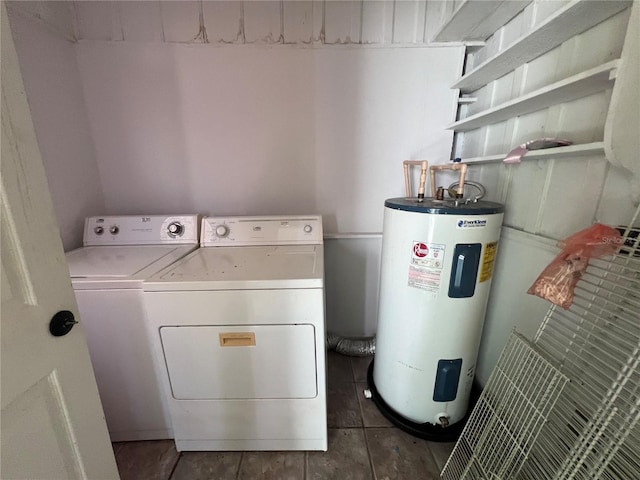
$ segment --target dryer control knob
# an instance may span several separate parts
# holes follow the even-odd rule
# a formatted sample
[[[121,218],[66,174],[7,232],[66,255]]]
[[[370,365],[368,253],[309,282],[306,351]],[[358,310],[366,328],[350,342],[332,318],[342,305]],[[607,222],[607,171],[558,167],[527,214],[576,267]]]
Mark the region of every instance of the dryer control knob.
[[[312,226],[310,225],[305,225],[303,229],[305,233],[310,233],[312,230]]]
[[[119,227],[116,225],[114,225],[109,228],[109,232],[113,235],[115,235],[119,233]]]
[[[173,223],[169,224],[167,228],[170,236],[175,237],[181,236],[184,232],[184,227],[181,223],[177,222],[171,222]]]
[[[104,232],[104,228],[100,226],[98,226],[94,228],[94,231],[96,235],[102,235]]]
[[[229,229],[228,226],[224,225],[218,225],[215,230],[215,233],[218,238],[222,238],[226,237],[229,233]]]

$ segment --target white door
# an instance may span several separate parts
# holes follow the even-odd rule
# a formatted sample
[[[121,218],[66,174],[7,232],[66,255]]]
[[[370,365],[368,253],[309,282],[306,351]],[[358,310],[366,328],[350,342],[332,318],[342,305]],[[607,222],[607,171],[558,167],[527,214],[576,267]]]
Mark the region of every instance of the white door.
[[[1,3],[1,49],[1,118],[2,124],[0,212],[1,218],[1,445],[0,478],[9,480],[18,479],[45,480],[62,478],[117,479],[118,474],[81,325],[75,325],[67,335],[55,337],[49,332],[49,320],[59,310],[69,310],[78,316],[59,233],[54,218],[51,201],[27,102],[4,3]]]

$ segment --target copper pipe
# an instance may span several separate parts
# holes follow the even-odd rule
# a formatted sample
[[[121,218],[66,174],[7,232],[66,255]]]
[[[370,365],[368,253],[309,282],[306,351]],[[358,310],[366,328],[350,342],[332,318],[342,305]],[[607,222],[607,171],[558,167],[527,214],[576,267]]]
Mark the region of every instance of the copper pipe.
[[[411,188],[409,176],[409,166],[421,166],[421,171],[419,191],[419,196],[422,192],[423,198],[426,182],[426,174],[428,167],[428,162],[425,160],[404,160],[403,163],[404,174],[405,184],[405,193],[407,198],[411,198]]]
[[[409,165],[407,161],[403,162],[404,173],[405,187],[405,195],[408,199],[411,195],[411,187],[409,179]]]
[[[425,188],[428,166],[428,165],[427,161],[422,161],[421,168],[421,172],[419,184],[418,196],[418,200],[419,202],[423,201],[425,192]]]
[[[457,191],[458,198],[464,196],[464,183],[467,171],[468,165],[463,163],[455,163],[450,165],[432,165],[430,168],[431,184],[432,196],[436,197],[435,171],[449,170],[454,171],[460,171],[459,183]]]

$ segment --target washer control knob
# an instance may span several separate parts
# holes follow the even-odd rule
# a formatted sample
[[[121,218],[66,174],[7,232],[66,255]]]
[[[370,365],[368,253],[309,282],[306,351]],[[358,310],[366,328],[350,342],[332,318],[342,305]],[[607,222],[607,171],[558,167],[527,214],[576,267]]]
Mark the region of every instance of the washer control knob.
[[[215,230],[215,233],[218,238],[222,238],[226,237],[229,233],[229,229],[227,225],[218,225]]]
[[[305,225],[303,229],[305,233],[310,233],[312,230],[313,229],[311,225]]]
[[[97,235],[102,235],[104,232],[104,228],[102,226],[98,226],[94,228],[94,233]]]
[[[117,235],[119,232],[119,227],[116,225],[114,225],[109,228],[109,232],[113,235]]]
[[[184,232],[184,227],[181,223],[177,222],[172,222],[172,223],[168,225],[167,229],[170,236],[175,237],[181,236]]]

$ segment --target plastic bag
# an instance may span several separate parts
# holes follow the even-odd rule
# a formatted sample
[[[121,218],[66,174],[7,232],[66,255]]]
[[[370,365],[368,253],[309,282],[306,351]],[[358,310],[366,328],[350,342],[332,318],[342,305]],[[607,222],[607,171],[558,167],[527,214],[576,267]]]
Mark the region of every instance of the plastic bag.
[[[569,308],[573,303],[575,286],[588,266],[589,259],[615,254],[622,242],[622,237],[617,229],[601,224],[595,224],[574,234],[557,244],[563,250],[543,271],[526,293],[538,296],[565,309]]]

